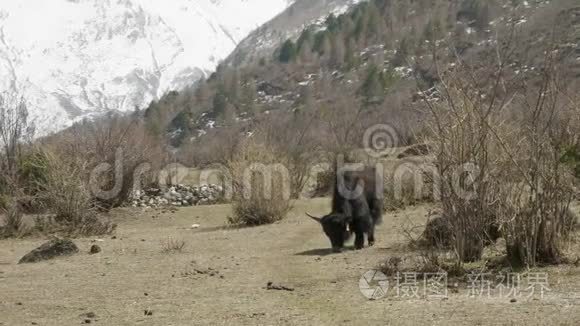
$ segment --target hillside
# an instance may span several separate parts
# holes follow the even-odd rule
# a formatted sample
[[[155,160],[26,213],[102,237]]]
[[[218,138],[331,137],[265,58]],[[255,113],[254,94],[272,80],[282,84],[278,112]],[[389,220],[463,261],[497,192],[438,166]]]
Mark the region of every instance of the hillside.
[[[326,18],[329,14],[340,15],[362,0],[297,0],[282,13],[260,27],[248,35],[225,60],[225,64],[230,64],[236,66],[241,66],[261,57],[270,55],[280,43],[289,38],[297,37],[305,28],[313,24],[323,26]]]
[[[355,122],[359,127],[382,121],[397,126],[403,144],[411,142],[421,127],[421,98],[429,96],[441,77],[436,75],[432,54],[435,49],[442,71],[454,67],[459,59],[482,67],[496,64],[498,47],[506,46],[510,31],[514,31],[510,46],[514,49],[509,58],[510,73],[521,80],[537,78],[540,74],[544,51],[549,42],[556,41],[567,84],[573,90],[580,74],[579,11],[576,1],[481,1],[477,0],[401,1],[376,1],[361,3],[342,15],[331,15],[310,25],[300,33],[295,33],[295,26],[305,23],[303,18],[286,24],[288,39],[272,49],[267,43],[263,52],[253,39],[259,35],[280,35],[274,32],[290,17],[297,17],[296,7],[305,5],[299,2],[243,42],[225,64],[196,90],[172,93],[150,106],[145,115],[152,128],[158,134],[166,129],[172,144],[187,152],[215,153],[215,143],[226,142],[238,133],[249,134],[264,125],[284,126],[285,136],[309,133],[298,139],[317,141],[337,138],[336,130]],[[341,141],[346,147],[359,145],[361,135],[359,130]],[[259,50],[247,52],[250,47]],[[207,158],[208,163],[216,158]]]

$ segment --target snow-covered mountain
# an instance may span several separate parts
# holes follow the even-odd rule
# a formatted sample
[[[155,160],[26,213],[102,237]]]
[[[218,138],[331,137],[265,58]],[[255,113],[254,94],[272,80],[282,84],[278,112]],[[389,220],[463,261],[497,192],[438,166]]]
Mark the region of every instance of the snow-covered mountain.
[[[252,31],[287,8],[294,0],[52,0],[48,1],[30,0],[0,0],[0,91],[16,89],[26,97],[31,115],[42,134],[62,129],[76,121],[112,110],[126,111],[143,107],[169,90],[177,90],[191,85],[215,69],[218,63],[232,52],[238,43]]]

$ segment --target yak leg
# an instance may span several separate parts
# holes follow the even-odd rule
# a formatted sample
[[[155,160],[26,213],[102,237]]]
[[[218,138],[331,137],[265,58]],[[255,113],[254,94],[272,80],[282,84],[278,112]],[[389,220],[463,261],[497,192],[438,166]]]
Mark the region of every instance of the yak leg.
[[[367,231],[368,233],[368,229],[365,224],[366,224],[364,220],[358,218],[356,219],[355,219],[353,224],[354,226],[355,240],[354,245],[355,243],[355,249],[363,249],[364,247],[364,236]]]
[[[368,244],[369,246],[373,246],[375,242],[374,233],[374,229],[375,229],[374,225],[371,225],[368,231]]]
[[[359,250],[364,248],[364,232],[357,231],[355,234],[355,249]]]

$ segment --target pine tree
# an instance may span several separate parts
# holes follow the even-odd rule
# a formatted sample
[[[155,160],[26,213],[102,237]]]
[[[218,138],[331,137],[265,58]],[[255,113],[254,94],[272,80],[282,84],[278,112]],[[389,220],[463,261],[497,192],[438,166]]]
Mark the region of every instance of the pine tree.
[[[346,51],[344,41],[341,35],[336,35],[336,37],[334,37],[334,41],[332,45],[332,48],[330,56],[330,64],[335,67],[339,68],[343,65]]]
[[[223,122],[227,125],[232,125],[235,121],[236,116],[236,112],[235,108],[231,103],[227,102],[225,103],[224,110],[223,115],[222,115],[220,120]]]
[[[227,95],[225,89],[225,88],[221,83],[218,88],[217,92],[214,96],[213,100],[212,111],[216,117],[221,117],[225,113],[226,107],[228,103]]]
[[[381,101],[384,94],[384,76],[382,76],[382,71],[377,65],[371,64],[367,70],[366,77],[359,91],[360,94],[364,97],[366,106],[377,101]]]
[[[300,48],[298,55],[298,60],[302,63],[308,64],[313,62],[313,51],[310,42],[304,42]]]
[[[293,62],[296,57],[296,48],[294,43],[292,40],[288,40],[281,46],[280,51],[278,58],[280,62],[285,63]]]
[[[357,66],[357,59],[355,53],[355,46],[354,41],[350,38],[348,38],[345,47],[345,63],[346,69],[350,70],[356,66]]]
[[[334,14],[330,14],[327,18],[325,24],[327,28],[327,30],[331,33],[335,33],[339,31],[340,29],[340,25],[339,27],[338,21],[335,15]]]
[[[296,43],[296,49],[298,53],[302,53],[303,51],[303,47],[306,46],[310,47],[310,49],[312,49],[312,45],[314,42],[314,35],[310,27],[307,27],[302,33]]]
[[[256,83],[254,79],[249,79],[244,85],[241,98],[242,106],[244,111],[251,115],[253,114],[255,110],[257,89]]]
[[[403,38],[400,42],[399,46],[395,55],[392,61],[392,65],[396,67],[408,65],[407,64],[408,57],[411,51],[410,48],[409,40],[407,38]]]

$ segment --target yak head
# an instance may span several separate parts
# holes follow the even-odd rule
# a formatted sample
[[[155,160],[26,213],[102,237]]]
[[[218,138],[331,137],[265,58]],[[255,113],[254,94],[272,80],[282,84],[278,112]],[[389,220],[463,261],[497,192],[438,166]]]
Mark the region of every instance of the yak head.
[[[324,232],[328,237],[331,243],[332,249],[335,252],[340,252],[344,246],[344,242],[348,240],[351,235],[351,231],[348,225],[352,222],[352,218],[343,214],[338,213],[334,213],[321,217],[317,217],[307,214],[311,218],[321,224]]]

